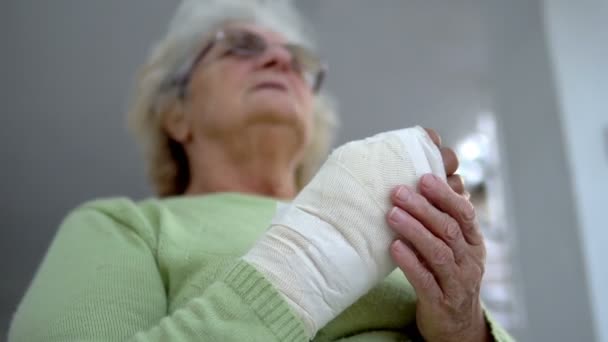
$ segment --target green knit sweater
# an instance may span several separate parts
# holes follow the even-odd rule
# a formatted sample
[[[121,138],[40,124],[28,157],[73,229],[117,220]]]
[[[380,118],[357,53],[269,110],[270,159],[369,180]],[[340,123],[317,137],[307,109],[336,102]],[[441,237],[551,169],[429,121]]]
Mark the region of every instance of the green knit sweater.
[[[180,197],[165,199],[152,199],[137,203],[124,198],[91,202],[73,211],[62,224],[13,319],[9,335],[9,342],[124,341],[167,341],[178,342],[201,341],[307,341],[303,325],[268,281],[252,267],[239,259],[265,230],[274,214],[276,203],[273,199],[239,194],[224,193],[197,197]],[[415,322],[415,293],[401,272],[396,271],[380,284],[321,330],[313,340],[320,341],[343,339],[350,341],[387,341],[419,339]],[[510,340],[508,335],[489,319],[493,336],[500,341]]]

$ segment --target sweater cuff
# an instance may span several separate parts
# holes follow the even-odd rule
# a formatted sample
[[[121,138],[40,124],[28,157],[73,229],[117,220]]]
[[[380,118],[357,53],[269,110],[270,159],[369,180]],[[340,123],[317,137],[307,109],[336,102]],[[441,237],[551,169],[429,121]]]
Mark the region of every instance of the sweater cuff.
[[[492,337],[492,341],[501,342],[513,342],[515,341],[504,328],[497,323],[492,317],[490,312],[483,306],[484,317],[487,325],[490,330],[490,333]]]
[[[243,260],[239,260],[223,277],[223,282],[242,298],[242,300],[254,310],[262,322],[272,331],[279,341],[309,341],[309,337],[306,334],[303,324],[292,311],[287,302],[282,298],[280,294],[264,276],[252,266]]]

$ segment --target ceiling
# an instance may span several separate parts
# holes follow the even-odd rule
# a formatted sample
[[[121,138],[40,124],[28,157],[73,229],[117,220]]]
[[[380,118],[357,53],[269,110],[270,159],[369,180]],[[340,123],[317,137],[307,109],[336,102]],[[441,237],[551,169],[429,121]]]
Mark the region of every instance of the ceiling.
[[[329,89],[338,99],[342,121],[339,142],[360,138],[378,132],[419,124],[438,129],[447,144],[454,144],[475,129],[478,112],[489,111],[487,84],[488,61],[483,17],[477,0],[465,0],[447,1],[429,0],[387,1],[377,2],[354,0],[310,1],[298,2],[309,15],[319,39],[322,53],[329,62]]]

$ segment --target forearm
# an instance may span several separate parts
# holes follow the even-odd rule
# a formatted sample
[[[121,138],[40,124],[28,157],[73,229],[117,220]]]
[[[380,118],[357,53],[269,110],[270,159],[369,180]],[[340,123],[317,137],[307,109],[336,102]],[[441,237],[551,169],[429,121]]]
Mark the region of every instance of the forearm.
[[[259,272],[245,262],[239,261],[222,281],[215,283],[205,290],[203,295],[190,301],[185,307],[177,310],[170,316],[163,318],[158,324],[144,332],[139,333],[128,341],[133,342],[145,342],[168,341],[184,342],[205,340],[238,341],[308,341],[301,322],[291,311],[289,307],[274,288],[267,282]]]

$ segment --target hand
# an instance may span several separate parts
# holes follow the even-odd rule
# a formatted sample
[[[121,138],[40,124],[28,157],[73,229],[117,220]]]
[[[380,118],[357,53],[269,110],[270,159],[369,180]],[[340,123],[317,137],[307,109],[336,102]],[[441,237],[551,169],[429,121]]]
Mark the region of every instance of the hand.
[[[280,209],[272,220],[271,226],[245,255],[243,259],[267,277],[303,322],[306,334],[310,337],[391,273],[396,267],[387,249],[398,236],[388,229],[368,229],[386,226],[384,215],[393,207],[387,200],[389,193],[376,189],[389,189],[398,184],[417,185],[416,169],[410,166],[427,166],[442,177],[445,170],[436,170],[440,157],[435,153],[426,153],[431,142],[418,126],[401,130],[380,133],[368,139],[350,142],[334,150],[313,178],[290,204]],[[414,161],[406,160],[400,157],[410,148],[405,142],[418,145],[424,153]],[[404,170],[402,174],[388,173],[386,177],[382,177],[388,170]]]
[[[486,251],[473,206],[465,197],[457,193],[443,181],[432,175],[424,175],[419,184],[420,195],[411,188],[405,186],[397,187],[392,196],[395,207],[389,212],[388,223],[400,238],[393,243],[390,249],[391,255],[413,286],[418,296],[417,307],[417,325],[424,338],[429,341],[488,341],[490,337],[484,317],[479,297],[480,285],[484,270]]]
[[[439,149],[441,153],[444,166],[447,177],[447,181],[450,186],[455,192],[468,198],[469,194],[465,190],[463,179],[460,175],[456,174],[455,173],[459,166],[459,161],[454,151],[450,148],[441,146],[441,138],[435,130],[427,128],[425,130],[431,139],[436,145]]]

